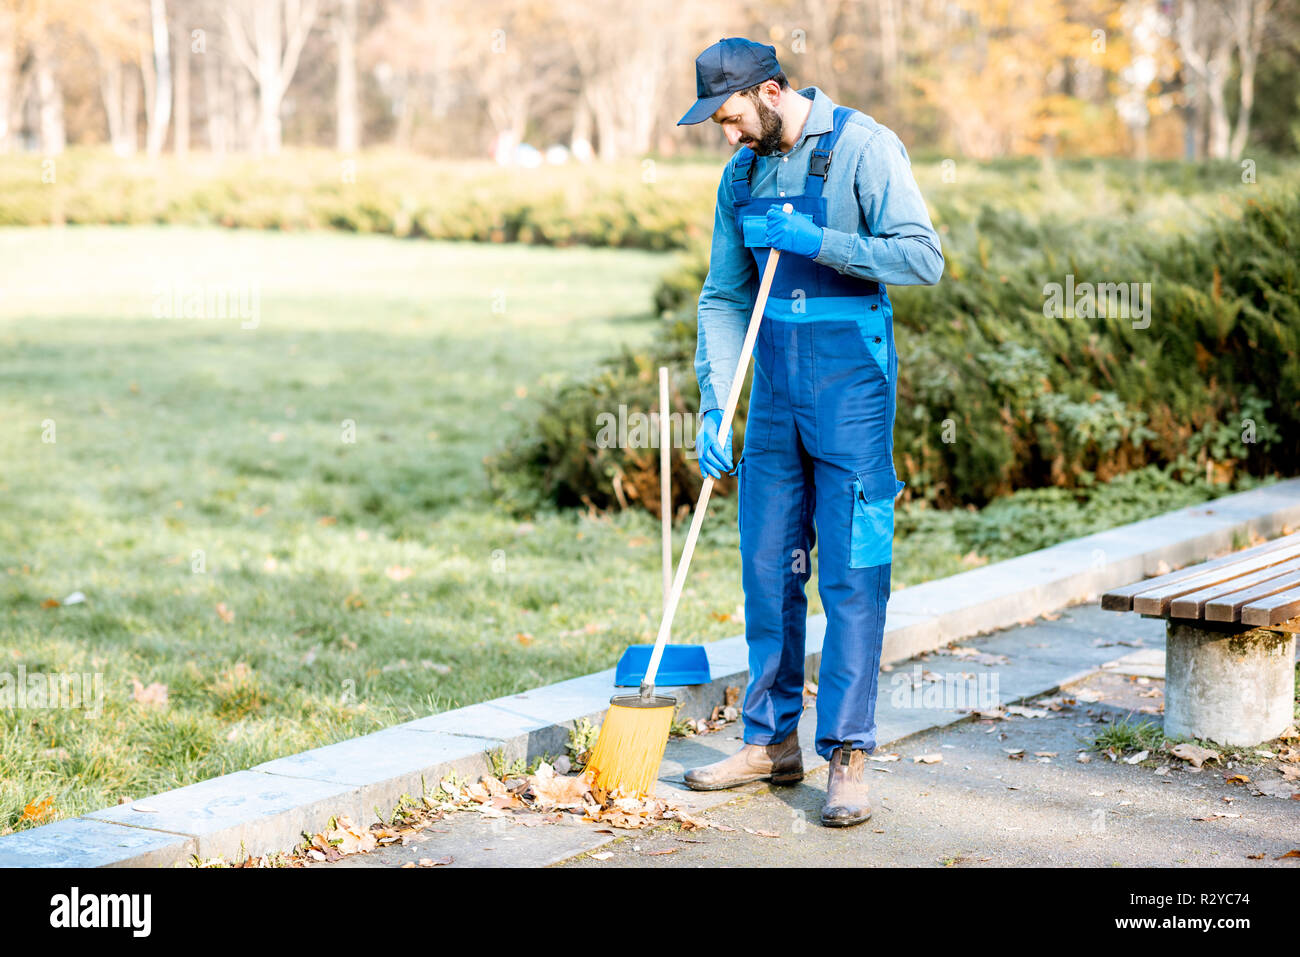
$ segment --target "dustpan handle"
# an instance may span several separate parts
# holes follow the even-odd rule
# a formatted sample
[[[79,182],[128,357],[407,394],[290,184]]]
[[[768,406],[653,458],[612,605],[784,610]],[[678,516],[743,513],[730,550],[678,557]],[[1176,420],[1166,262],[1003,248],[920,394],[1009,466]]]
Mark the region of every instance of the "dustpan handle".
[[[640,689],[641,696],[648,697],[653,694],[653,687],[666,642],[679,604],[685,580],[715,480],[706,476],[700,492],[655,643]],[[771,249],[763,274],[737,367],[718,432],[721,442],[729,434],[748,366],[757,337],[763,313],[780,256],[779,250]],[[792,204],[784,204],[784,212],[793,212]]]

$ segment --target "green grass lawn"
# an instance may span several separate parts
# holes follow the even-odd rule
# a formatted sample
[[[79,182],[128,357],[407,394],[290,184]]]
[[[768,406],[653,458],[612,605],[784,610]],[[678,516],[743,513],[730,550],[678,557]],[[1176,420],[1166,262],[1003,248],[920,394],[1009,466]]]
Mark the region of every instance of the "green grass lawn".
[[[94,227],[0,231],[0,464],[0,673],[102,673],[104,713],[51,709],[0,710],[0,829],[26,827],[192,782],[428,714],[611,666],[628,643],[652,641],[661,600],[657,522],[640,511],[616,515],[542,514],[525,523],[501,510],[488,493],[481,460],[529,417],[531,401],[562,376],[583,374],[623,343],[642,345],[651,338],[650,291],[669,259],[647,252],[403,241],[380,236]],[[987,517],[961,512],[915,514],[901,523],[894,582],[911,584],[1214,494],[1153,487],[1131,497],[1120,484],[1101,513],[1035,497],[989,507]],[[673,638],[695,643],[739,634],[741,596],[734,499],[714,499]],[[155,316],[163,292],[206,290],[223,283],[257,291],[257,319]],[[166,686],[166,706],[135,700],[136,683]],[[78,590],[83,603],[55,604]]]
[[[624,342],[640,344],[650,335],[649,290],[667,263],[662,255],[606,250],[457,245],[332,234],[293,235],[176,229],[71,229],[0,231],[0,402],[0,672],[102,672],[107,702],[98,719],[60,710],[0,711],[0,828],[17,825],[25,805],[53,797],[45,821],[212,776],[421,715],[605,667],[631,641],[648,640],[660,600],[657,529],[645,514],[602,520],[562,514],[522,524],[493,506],[480,465],[549,377],[580,372]],[[709,616],[733,611],[741,597],[734,551],[705,548],[680,625],[683,639],[718,637],[738,630]],[[159,293],[233,282],[259,291],[258,326],[245,330],[237,318],[154,318]],[[168,687],[166,709],[134,702],[133,679]],[[87,597],[83,604],[43,608],[77,590]],[[344,441],[344,420],[355,422],[355,442]]]

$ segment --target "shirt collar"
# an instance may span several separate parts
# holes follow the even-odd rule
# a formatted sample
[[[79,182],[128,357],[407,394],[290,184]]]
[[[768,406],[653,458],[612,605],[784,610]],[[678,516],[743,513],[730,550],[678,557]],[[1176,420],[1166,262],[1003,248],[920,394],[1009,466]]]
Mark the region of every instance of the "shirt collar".
[[[834,105],[830,98],[816,86],[810,86],[797,92],[801,95],[809,97],[813,102],[799,139],[795,144],[796,150],[807,137],[826,133],[831,131],[833,127],[833,115]]]

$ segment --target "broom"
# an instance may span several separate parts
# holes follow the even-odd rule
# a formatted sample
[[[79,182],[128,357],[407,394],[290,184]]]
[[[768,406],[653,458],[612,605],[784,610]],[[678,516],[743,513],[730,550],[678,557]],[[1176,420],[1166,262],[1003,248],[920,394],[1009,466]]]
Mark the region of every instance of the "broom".
[[[655,644],[638,694],[614,696],[587,765],[587,775],[596,788],[615,795],[647,797],[652,795],[677,703],[674,697],[654,694],[654,682],[683,589],[684,583],[714,483],[713,477],[705,477],[664,611]],[[779,250],[771,249],[764,271],[719,430],[719,438],[728,436],[779,258]],[[787,214],[794,210],[788,202],[783,208]]]

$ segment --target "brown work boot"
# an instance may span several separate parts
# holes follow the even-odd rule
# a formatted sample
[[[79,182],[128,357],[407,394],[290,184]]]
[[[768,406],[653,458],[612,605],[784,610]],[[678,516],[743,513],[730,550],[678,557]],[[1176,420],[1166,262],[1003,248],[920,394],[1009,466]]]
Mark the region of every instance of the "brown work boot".
[[[859,749],[853,750],[843,746],[833,751],[828,772],[828,786],[827,801],[821,812],[822,824],[831,827],[842,827],[854,825],[869,820],[872,810],[868,796],[869,787],[864,780],[866,752]]]
[[[797,730],[790,733],[782,742],[768,745],[746,744],[736,754],[717,762],[687,771],[684,776],[686,785],[691,789],[703,791],[725,789],[760,780],[769,780],[775,784],[796,784],[803,779],[802,755],[798,744]]]

